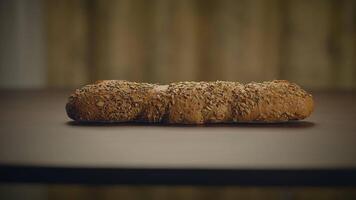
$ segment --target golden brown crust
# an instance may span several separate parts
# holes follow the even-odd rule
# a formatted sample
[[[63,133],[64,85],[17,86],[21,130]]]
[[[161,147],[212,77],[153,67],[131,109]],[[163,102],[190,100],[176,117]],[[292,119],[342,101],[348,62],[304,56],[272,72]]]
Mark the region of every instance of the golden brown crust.
[[[297,85],[283,80],[277,80],[269,82],[242,84],[235,82],[218,81],[214,82],[184,82],[172,83],[168,85],[161,85],[113,80],[100,81],[77,90],[70,96],[66,108],[68,116],[73,120],[84,121],[125,122],[132,121],[172,123],[191,124],[214,123],[249,122],[277,122],[303,119],[309,116],[313,110],[313,99],[311,95],[306,92]]]

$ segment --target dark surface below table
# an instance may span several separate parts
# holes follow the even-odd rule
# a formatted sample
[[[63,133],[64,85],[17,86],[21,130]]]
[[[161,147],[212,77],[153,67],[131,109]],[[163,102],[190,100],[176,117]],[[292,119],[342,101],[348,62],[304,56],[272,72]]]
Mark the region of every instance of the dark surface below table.
[[[130,123],[102,124],[80,124],[72,122],[67,118],[64,108],[69,91],[0,91],[0,182],[28,182],[116,184],[197,184],[220,185],[229,184],[252,185],[356,185],[356,105],[356,92],[315,92],[316,109],[312,116],[304,121],[278,124],[219,124],[200,126],[173,126]]]

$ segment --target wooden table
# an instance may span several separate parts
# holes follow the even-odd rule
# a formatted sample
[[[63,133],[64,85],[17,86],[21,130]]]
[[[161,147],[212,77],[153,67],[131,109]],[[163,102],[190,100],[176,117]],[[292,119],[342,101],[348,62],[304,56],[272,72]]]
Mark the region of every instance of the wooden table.
[[[315,93],[316,109],[312,116],[305,121],[277,124],[250,124],[191,126],[173,126],[138,124],[76,124],[67,118],[64,108],[69,91],[0,91],[0,181],[5,182],[89,183],[110,184],[202,184],[223,185],[228,184],[251,185],[356,185],[356,92],[323,92]]]

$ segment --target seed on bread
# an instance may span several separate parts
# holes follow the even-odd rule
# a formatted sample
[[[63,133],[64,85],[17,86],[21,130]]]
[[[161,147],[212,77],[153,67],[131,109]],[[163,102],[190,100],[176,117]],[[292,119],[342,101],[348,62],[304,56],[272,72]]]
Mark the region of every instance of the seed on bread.
[[[134,121],[160,123],[160,122],[197,124],[204,123],[261,121],[266,122],[274,122],[299,119],[303,119],[309,116],[313,110],[313,101],[312,96],[295,84],[280,80],[258,83],[252,82],[245,85],[237,82],[220,81],[212,82],[178,82],[167,85],[161,85],[145,83],[140,83],[118,80],[108,80],[106,81],[99,81],[76,90],[69,98],[66,107],[68,116],[74,120],[89,121],[115,121],[119,122],[128,121]]]

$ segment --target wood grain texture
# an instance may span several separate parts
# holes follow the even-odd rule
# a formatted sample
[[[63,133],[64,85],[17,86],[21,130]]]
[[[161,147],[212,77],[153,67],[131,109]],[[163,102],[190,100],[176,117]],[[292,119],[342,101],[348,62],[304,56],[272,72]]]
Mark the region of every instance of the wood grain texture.
[[[67,87],[75,85],[79,85],[85,82],[89,81],[88,44],[88,18],[89,14],[87,8],[86,2],[81,0],[67,0],[61,1],[50,0],[46,1],[45,0],[46,14],[45,22],[47,30],[47,69],[48,85],[52,87]]]
[[[309,88],[356,88],[356,61],[355,22],[356,2],[351,0],[333,1],[318,0],[311,2],[304,0],[271,0],[236,0],[210,0],[206,1],[196,0],[189,1],[157,0],[152,1],[140,0],[110,0],[66,1],[56,2],[47,0],[48,30],[48,73],[50,86],[78,86],[97,79],[124,79],[134,81],[142,81],[166,83],[174,81],[191,80],[203,80],[207,81],[224,80],[247,82],[277,79],[288,79]]]

